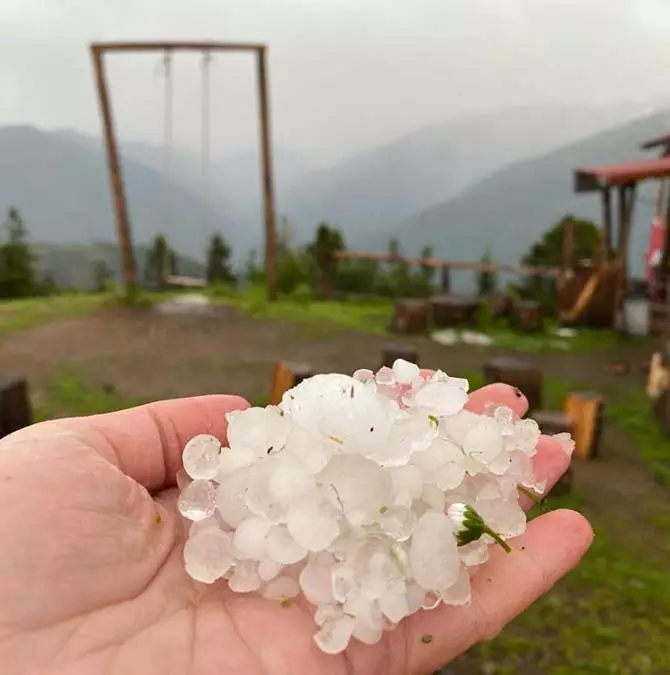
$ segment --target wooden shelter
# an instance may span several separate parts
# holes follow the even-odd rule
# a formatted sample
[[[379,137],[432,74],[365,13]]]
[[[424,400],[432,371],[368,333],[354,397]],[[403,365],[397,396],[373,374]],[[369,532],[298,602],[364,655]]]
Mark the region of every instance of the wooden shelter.
[[[607,165],[578,169],[575,173],[575,191],[579,193],[598,192],[602,203],[602,232],[601,247],[590,269],[582,270],[575,269],[575,276],[564,284],[563,294],[577,296],[571,315],[562,317],[570,323],[586,322],[613,326],[618,308],[628,284],[629,244],[637,185],[642,181],[653,180],[664,180],[670,177],[670,155],[656,159],[642,160],[630,163]],[[595,314],[599,321],[587,320],[593,319]],[[566,238],[571,238],[568,232]]]

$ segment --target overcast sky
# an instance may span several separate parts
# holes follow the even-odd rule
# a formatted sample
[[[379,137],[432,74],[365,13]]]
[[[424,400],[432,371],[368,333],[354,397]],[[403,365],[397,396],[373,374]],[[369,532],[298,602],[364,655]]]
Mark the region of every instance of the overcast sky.
[[[629,100],[670,101],[670,0],[0,0],[0,124],[29,123],[51,128],[64,127],[99,134],[99,120],[87,47],[91,40],[132,39],[210,39],[266,42],[269,47],[274,144],[304,152],[318,161],[328,161],[355,150],[389,140],[427,124],[474,111],[551,101],[596,104]],[[160,142],[162,131],[160,56],[110,56],[108,61],[118,133],[125,139]],[[220,152],[229,153],[257,142],[255,73],[250,56],[222,56],[213,63],[213,141]],[[176,142],[191,147],[198,146],[198,60],[184,55],[175,64]]]

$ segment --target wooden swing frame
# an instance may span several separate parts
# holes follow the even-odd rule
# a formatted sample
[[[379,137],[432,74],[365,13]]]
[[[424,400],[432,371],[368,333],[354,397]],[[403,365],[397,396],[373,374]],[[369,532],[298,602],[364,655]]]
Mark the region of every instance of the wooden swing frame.
[[[138,284],[132,237],[110,99],[104,62],[105,54],[113,52],[163,52],[169,55],[176,51],[198,51],[205,54],[215,52],[250,52],[256,56],[258,87],[262,177],[265,223],[265,260],[268,300],[275,300],[277,296],[277,268],[276,259],[277,243],[273,180],[267,65],[267,46],[262,44],[207,42],[154,42],[116,42],[94,43],[90,45],[103,128],[111,190],[113,199],[116,226],[122,262],[123,278],[126,293],[131,294]]]

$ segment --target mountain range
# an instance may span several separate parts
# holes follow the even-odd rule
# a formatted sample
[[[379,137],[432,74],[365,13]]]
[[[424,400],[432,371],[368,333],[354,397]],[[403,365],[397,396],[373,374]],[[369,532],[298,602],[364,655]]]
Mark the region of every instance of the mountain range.
[[[275,148],[274,159],[278,213],[287,216],[295,242],[305,242],[323,219],[342,228],[349,246],[383,251],[390,236],[398,237],[405,250],[417,252],[423,244],[433,244],[438,255],[454,258],[478,258],[486,246],[491,246],[495,259],[506,262],[516,261],[529,245],[566,212],[597,218],[599,205],[595,197],[573,195],[572,178],[575,167],[636,158],[640,141],[670,131],[669,113],[640,114],[639,108],[625,105],[598,109],[557,105],[491,112],[427,127],[389,144],[361,152],[330,167],[314,169],[311,158],[286,148]],[[216,230],[227,236],[239,262],[251,247],[262,247],[262,211],[258,152],[251,151],[225,158],[214,158],[208,168],[210,191],[203,193],[201,159],[197,154],[174,148],[170,176],[163,171],[164,148],[138,143],[121,145],[123,168],[134,241],[146,245],[159,231],[166,235],[172,247],[192,261],[203,260],[208,234]],[[0,210],[18,206],[34,242],[59,245],[59,268],[64,268],[63,251],[83,250],[82,244],[116,241],[104,150],[100,139],[68,130],[46,131],[26,126],[0,127]],[[653,193],[642,191],[637,219],[647,225],[633,229],[633,263],[646,242]]]

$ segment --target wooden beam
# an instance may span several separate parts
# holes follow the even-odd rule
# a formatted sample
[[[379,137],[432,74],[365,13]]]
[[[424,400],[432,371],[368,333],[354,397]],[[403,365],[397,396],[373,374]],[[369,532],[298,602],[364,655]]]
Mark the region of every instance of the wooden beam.
[[[265,221],[265,256],[268,299],[275,300],[277,296],[277,242],[274,205],[272,159],[271,153],[269,100],[267,80],[267,69],[266,50],[262,49],[257,55],[260,119],[262,175]]]
[[[478,261],[465,261],[392,255],[388,253],[364,252],[344,250],[335,253],[334,258],[338,260],[370,260],[382,262],[403,262],[410,265],[423,265],[428,267],[467,270],[496,273],[505,273],[521,275],[531,275],[551,277],[557,277],[561,275],[561,269],[552,267],[536,267],[493,263]]]
[[[108,92],[103,60],[103,52],[92,47],[91,51],[93,60],[95,78],[100,108],[103,124],[103,130],[115,215],[115,220],[121,255],[124,284],[127,293],[130,293],[137,283],[136,269],[132,241],[121,170],[113,123],[110,98]]]
[[[135,52],[158,51],[202,51],[206,50],[217,51],[244,51],[259,52],[263,50],[265,45],[257,43],[228,43],[212,41],[131,41],[121,42],[104,42],[92,43],[91,48],[96,52]]]

